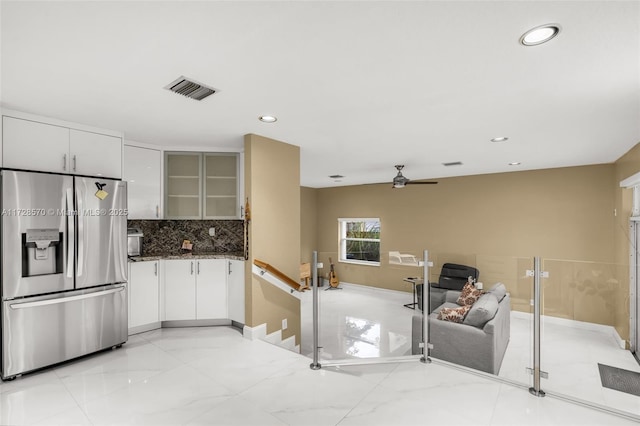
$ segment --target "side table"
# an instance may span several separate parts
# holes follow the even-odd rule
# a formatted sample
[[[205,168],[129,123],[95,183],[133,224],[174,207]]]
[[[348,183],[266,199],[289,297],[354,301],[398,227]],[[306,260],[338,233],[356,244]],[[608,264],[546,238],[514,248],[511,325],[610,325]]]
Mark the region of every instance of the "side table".
[[[417,301],[416,285],[421,284],[423,284],[423,279],[419,277],[409,277],[402,280],[405,282],[412,283],[413,287],[413,303],[409,303],[402,305],[404,306],[411,309],[416,309]]]

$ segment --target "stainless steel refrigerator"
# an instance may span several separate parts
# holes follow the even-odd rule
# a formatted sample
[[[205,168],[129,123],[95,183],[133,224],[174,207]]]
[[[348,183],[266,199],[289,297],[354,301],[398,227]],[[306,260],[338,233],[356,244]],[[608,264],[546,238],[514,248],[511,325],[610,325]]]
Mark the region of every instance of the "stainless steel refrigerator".
[[[0,173],[1,185],[1,300],[1,375],[3,379],[10,379],[27,372],[107,348],[120,345],[127,341],[127,307],[126,182],[108,179],[4,170]]]

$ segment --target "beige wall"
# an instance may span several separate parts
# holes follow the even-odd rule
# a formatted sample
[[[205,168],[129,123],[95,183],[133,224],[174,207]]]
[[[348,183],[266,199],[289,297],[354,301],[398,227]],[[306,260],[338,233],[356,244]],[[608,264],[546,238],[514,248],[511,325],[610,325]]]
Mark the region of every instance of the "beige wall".
[[[304,187],[300,187],[301,212],[301,239],[300,243],[301,251],[301,263],[312,262],[312,252],[317,250],[317,190],[312,188]]]
[[[281,329],[282,320],[287,318],[288,328],[282,332],[283,339],[295,335],[296,344],[300,344],[300,304],[298,300],[252,274],[251,269],[254,258],[268,263],[295,280],[299,275],[300,251],[300,152],[299,147],[256,135],[245,135],[245,193],[250,203],[251,217],[249,228],[249,259],[246,263],[246,320],[248,326],[253,327],[267,323],[267,334]]]
[[[382,267],[362,266],[338,263],[336,270],[341,281],[407,291],[412,288],[402,281],[403,277],[421,275],[421,269],[389,265],[386,253],[393,250],[421,255],[426,248],[435,264],[430,279],[436,281],[443,262],[453,262],[478,266],[481,280],[488,286],[500,280],[506,284],[513,297],[514,309],[530,311],[532,280],[525,277],[525,269],[532,269],[532,257],[537,256],[547,259],[545,267],[551,271],[551,277],[545,281],[545,314],[612,325],[617,324],[612,302],[618,297],[602,285],[609,285],[612,277],[617,277],[614,228],[619,226],[614,218],[616,167],[612,164],[439,179],[439,184],[431,186],[408,186],[403,189],[392,189],[389,184],[317,189],[318,248],[326,258],[337,258],[337,217],[379,217],[381,221]]]
[[[393,189],[387,184],[318,189],[318,240],[320,251],[337,251],[337,217],[379,217],[381,221],[382,251],[395,250],[421,251],[426,248],[436,253],[461,253],[509,256],[542,256],[550,258],[613,261],[614,194],[610,191],[614,183],[614,165],[589,166],[439,179],[439,184],[431,186],[410,185],[403,189]]]
[[[615,162],[615,170],[614,187],[616,215],[614,229],[615,259],[618,266],[618,280],[614,303],[615,327],[619,334],[628,338],[629,334],[630,301],[629,296],[629,272],[630,238],[629,219],[632,213],[632,189],[620,188],[619,182],[635,174],[640,172],[640,144],[638,144]]]

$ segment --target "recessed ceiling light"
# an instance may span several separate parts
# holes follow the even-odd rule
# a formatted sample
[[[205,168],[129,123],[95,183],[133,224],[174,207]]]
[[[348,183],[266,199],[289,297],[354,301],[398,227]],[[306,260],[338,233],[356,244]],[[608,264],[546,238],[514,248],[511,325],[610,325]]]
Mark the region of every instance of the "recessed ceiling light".
[[[541,44],[546,42],[550,40],[559,34],[561,28],[559,24],[546,24],[534,28],[526,32],[521,36],[519,41],[522,45],[529,46],[533,46]]]
[[[521,164],[521,162],[510,162],[509,165],[512,166],[516,166]]]
[[[259,120],[266,123],[272,123],[277,121],[277,118],[274,116],[265,115],[259,117]]]
[[[491,139],[491,142],[504,142],[508,140],[510,138],[506,137],[496,137]]]

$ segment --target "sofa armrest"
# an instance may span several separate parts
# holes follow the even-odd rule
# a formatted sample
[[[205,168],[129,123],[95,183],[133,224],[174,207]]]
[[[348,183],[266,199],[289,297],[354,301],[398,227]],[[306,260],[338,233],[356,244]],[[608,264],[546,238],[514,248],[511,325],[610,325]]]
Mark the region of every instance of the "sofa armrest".
[[[510,311],[511,311],[509,294],[507,294],[499,304],[498,310],[493,318],[484,325],[483,331],[488,334],[495,334],[496,330],[496,326],[502,329],[501,331],[505,330],[504,324],[507,323],[506,331],[509,332],[510,330]]]

